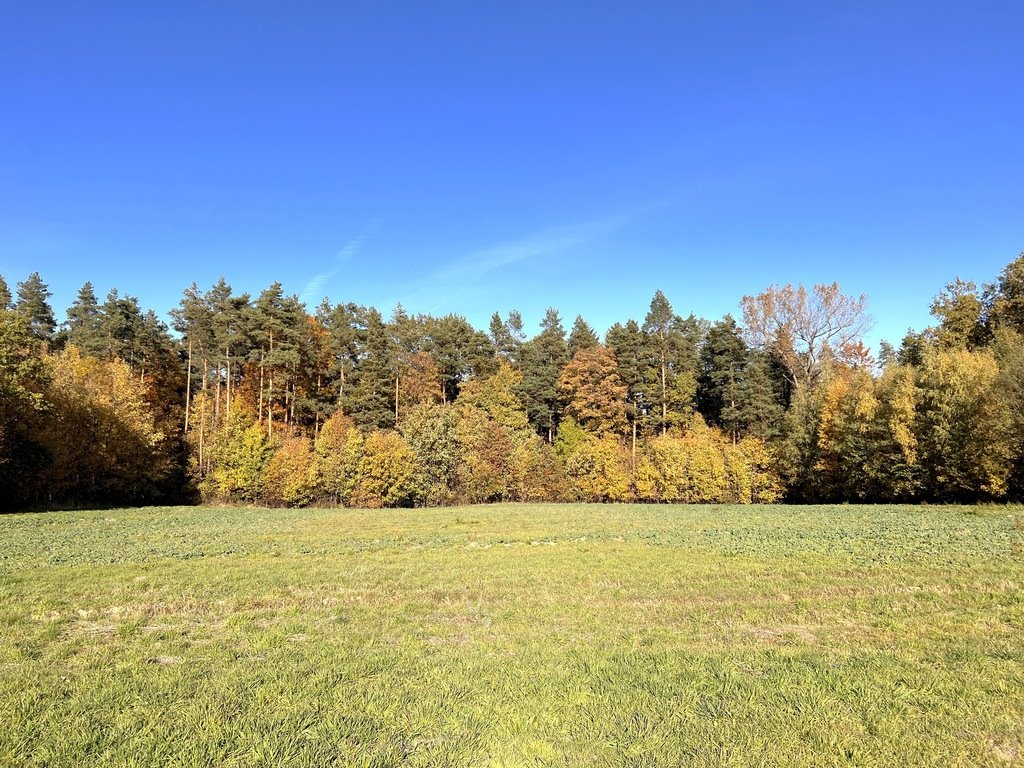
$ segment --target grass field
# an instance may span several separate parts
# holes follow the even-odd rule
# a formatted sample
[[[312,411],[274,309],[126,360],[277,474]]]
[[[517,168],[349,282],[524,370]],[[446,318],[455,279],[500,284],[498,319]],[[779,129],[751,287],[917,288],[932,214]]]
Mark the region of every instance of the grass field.
[[[15,766],[344,766],[711,765],[1001,766],[1024,763],[1024,510],[935,507],[504,506],[392,511],[169,508],[0,516],[0,764]]]

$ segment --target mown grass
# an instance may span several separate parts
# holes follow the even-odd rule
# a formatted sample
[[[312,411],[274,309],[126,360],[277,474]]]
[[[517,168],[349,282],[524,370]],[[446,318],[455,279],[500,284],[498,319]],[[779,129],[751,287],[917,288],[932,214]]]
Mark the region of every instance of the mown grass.
[[[509,505],[435,510],[381,511],[172,508],[0,516],[0,764],[23,766],[328,766],[724,765],[1001,766],[1024,762],[1024,511],[1018,508],[888,507],[707,507]]]

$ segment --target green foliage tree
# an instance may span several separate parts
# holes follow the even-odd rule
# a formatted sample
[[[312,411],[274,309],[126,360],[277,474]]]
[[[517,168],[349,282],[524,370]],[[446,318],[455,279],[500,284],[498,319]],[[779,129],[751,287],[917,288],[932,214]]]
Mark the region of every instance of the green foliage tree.
[[[394,396],[395,376],[392,363],[392,346],[384,323],[379,312],[371,308],[367,313],[365,338],[355,384],[352,389],[350,401],[345,410],[350,413],[359,426],[369,429],[389,429],[395,425]]]
[[[80,289],[73,304],[67,311],[67,319],[64,325],[64,335],[67,343],[73,344],[86,354],[99,357],[106,353],[107,348],[100,307],[91,282],[86,282]]]
[[[994,285],[986,291],[987,319],[990,332],[998,328],[1004,328],[1024,335],[1024,250],[1020,255],[1003,269]]]
[[[367,321],[367,309],[352,303],[331,306],[326,298],[316,310],[316,318],[327,333],[327,350],[330,361],[325,372],[325,386],[336,392],[335,407],[343,411],[351,405],[351,388],[355,380],[366,335]]]
[[[497,311],[492,315],[489,326],[489,333],[495,356],[513,365],[517,364],[521,347],[525,339],[522,317],[518,310],[511,310],[504,321]]]
[[[579,351],[597,346],[600,342],[598,337],[592,326],[585,321],[582,316],[577,315],[574,322],[568,338],[567,346],[568,350],[568,355],[571,361]]]
[[[541,333],[523,345],[521,362],[522,380],[519,389],[519,394],[530,421],[539,434],[545,436],[549,444],[553,442],[559,416],[558,381],[561,370],[568,360],[568,350],[564,330],[558,312],[549,307],[541,324]]]
[[[17,284],[17,298],[14,305],[16,311],[28,325],[30,331],[38,340],[47,341],[52,340],[56,327],[56,322],[49,300],[52,295],[47,286],[42,280],[38,272],[34,272],[23,282]]]
[[[429,353],[437,365],[441,379],[443,402],[450,403],[456,399],[464,382],[474,376],[486,376],[498,368],[491,343],[487,335],[475,329],[462,317],[455,314],[427,321],[427,337],[424,350]]]
[[[615,357],[619,377],[626,388],[626,417],[629,424],[630,436],[631,466],[635,469],[638,437],[650,425],[652,404],[648,397],[647,379],[648,365],[644,335],[638,323],[632,319],[623,324],[615,323],[606,334],[606,344]]]
[[[415,456],[416,471],[415,475],[416,497],[427,505],[438,505],[451,503],[458,498],[460,470],[463,462],[463,449],[459,439],[459,418],[454,406],[429,403],[423,403],[415,406],[406,413],[399,424],[399,432]]]
[[[12,300],[12,295],[7,283],[1,274],[0,276],[0,310],[5,310],[10,308]]]
[[[665,295],[659,289],[653,297],[642,328],[645,338],[649,366],[645,377],[648,384],[647,400],[655,406],[656,426],[664,435],[671,426],[684,423],[692,412],[696,391],[697,345],[701,330],[692,316],[685,321],[675,313]]]

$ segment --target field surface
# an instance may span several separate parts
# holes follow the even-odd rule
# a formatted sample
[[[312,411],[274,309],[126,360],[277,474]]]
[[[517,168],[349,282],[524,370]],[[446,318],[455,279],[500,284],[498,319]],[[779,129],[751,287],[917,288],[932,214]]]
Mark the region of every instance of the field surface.
[[[453,509],[388,511],[165,508],[0,516],[0,764],[15,766],[777,766],[1006,766],[1024,762],[1024,509],[934,507],[716,507],[507,505]]]

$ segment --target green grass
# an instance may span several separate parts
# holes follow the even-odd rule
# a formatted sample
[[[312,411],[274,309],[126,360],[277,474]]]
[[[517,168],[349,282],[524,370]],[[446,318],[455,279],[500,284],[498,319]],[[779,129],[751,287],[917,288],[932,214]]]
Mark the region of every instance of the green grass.
[[[710,507],[509,505],[435,510],[371,511],[180,508],[0,516],[0,764],[16,766],[326,766],[728,765],[999,766],[1024,763],[1024,510],[1017,508],[891,507]]]

